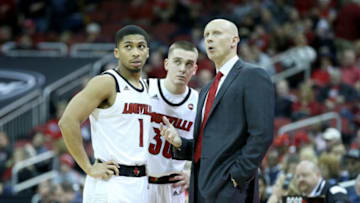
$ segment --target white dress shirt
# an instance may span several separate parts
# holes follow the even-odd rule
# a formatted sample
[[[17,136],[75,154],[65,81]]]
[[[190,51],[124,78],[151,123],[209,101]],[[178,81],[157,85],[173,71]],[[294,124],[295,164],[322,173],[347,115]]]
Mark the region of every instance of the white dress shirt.
[[[216,93],[217,94],[219,90],[232,68],[238,60],[239,58],[236,54],[235,56],[226,62],[223,66],[216,70],[216,74],[217,73],[220,71],[223,75],[220,80],[219,83]],[[206,104],[207,100],[207,96],[206,96],[204,104],[202,110],[202,120],[203,120],[205,109]]]

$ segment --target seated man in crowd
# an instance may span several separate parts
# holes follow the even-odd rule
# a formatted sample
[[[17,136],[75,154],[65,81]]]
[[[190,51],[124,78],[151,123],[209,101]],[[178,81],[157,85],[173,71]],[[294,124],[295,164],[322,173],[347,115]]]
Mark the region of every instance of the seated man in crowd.
[[[295,176],[295,182],[300,192],[303,196],[311,198],[318,197],[325,197],[325,203],[348,203],[349,201],[347,194],[347,192],[344,188],[337,185],[331,185],[326,181],[321,176],[319,168],[313,162],[307,161],[301,161],[298,165],[296,169]]]

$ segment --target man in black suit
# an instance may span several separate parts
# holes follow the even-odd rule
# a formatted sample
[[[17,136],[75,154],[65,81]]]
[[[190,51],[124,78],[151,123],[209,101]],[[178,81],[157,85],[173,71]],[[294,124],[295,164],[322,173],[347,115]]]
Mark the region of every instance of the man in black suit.
[[[323,179],[321,175],[318,167],[312,162],[305,160],[299,163],[296,168],[295,179],[295,183],[297,187],[303,196],[310,198],[322,197],[325,203],[350,203],[348,198],[346,189],[338,185],[332,185],[328,182]],[[311,202],[311,199],[307,201],[307,202]]]
[[[200,93],[194,130],[194,140],[181,139],[175,129],[164,116],[163,120],[166,126],[161,128],[161,134],[174,146],[173,157],[179,159],[193,160],[190,184],[190,202],[204,203],[227,202],[258,202],[257,171],[273,139],[274,95],[274,88],[268,75],[263,69],[244,62],[237,55],[237,46],[239,41],[238,30],[235,24],[223,19],[214,19],[206,25],[204,33],[207,55],[215,64],[217,72],[215,79],[203,88]]]

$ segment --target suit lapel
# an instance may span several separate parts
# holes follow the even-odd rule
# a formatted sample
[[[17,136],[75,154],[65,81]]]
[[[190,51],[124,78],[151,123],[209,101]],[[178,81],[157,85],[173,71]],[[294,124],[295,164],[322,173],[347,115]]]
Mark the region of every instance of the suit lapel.
[[[217,105],[225,93],[228,88],[239,73],[242,67],[242,63],[240,59],[234,64],[234,65],[221,86],[216,95],[215,100],[211,108],[208,118],[210,118],[211,115]]]

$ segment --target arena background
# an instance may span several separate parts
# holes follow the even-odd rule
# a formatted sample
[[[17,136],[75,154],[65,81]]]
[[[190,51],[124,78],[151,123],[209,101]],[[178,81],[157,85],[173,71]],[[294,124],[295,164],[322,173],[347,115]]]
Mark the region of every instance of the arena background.
[[[324,178],[333,183],[338,183],[346,187],[351,202],[360,202],[359,195],[355,190],[355,180],[360,172],[360,39],[360,2],[356,0],[211,0],[132,0],[2,0],[0,6],[0,202],[81,202],[84,174],[65,149],[57,122],[70,98],[78,92],[89,79],[107,69],[116,67],[116,61],[112,55],[115,31],[128,24],[138,24],[151,34],[150,56],[144,68],[144,77],[165,77],[162,61],[166,55],[168,45],[177,40],[189,40],[196,44],[200,51],[197,74],[192,78],[191,86],[198,90],[213,78],[216,69],[206,56],[202,33],[206,23],[215,18],[227,18],[238,26],[241,41],[238,50],[239,56],[246,61],[258,64],[266,70],[273,80],[277,95],[276,100],[274,142],[262,165],[260,183],[261,202],[266,202],[270,197],[279,198],[283,195],[295,195],[299,193],[294,185],[292,165],[304,159],[316,162],[321,169]],[[88,121],[81,128],[88,154],[92,158],[91,139]]]

